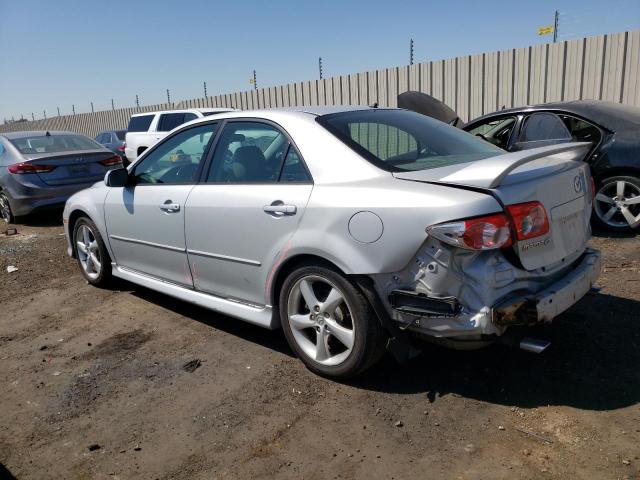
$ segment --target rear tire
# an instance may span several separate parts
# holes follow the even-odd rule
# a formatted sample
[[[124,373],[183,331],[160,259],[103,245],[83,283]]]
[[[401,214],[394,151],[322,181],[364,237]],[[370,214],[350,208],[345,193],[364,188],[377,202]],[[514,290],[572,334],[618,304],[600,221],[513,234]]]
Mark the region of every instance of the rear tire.
[[[629,232],[637,230],[640,226],[640,178],[632,176],[617,176],[607,177],[598,182],[597,190],[594,202],[593,220],[595,224],[602,228],[610,231]]]
[[[12,212],[10,204],[8,198],[5,193],[0,193],[0,215],[7,225],[15,222],[15,217]]]
[[[105,287],[109,285],[112,279],[111,260],[105,246],[104,242],[96,225],[87,217],[82,217],[74,224],[73,235],[73,246],[80,269],[87,282],[95,286],[101,287]]]
[[[377,362],[384,353],[386,337],[385,333],[368,301],[358,288],[340,273],[330,268],[311,265],[304,265],[291,272],[285,280],[280,293],[279,308],[283,331],[291,348],[310,370],[320,375],[336,379],[345,379],[360,374]]]

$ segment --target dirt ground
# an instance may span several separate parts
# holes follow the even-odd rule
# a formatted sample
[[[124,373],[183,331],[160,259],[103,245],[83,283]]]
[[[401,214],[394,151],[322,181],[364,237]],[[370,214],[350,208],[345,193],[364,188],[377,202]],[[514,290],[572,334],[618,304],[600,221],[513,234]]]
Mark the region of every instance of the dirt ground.
[[[17,227],[20,235],[0,238],[0,477],[26,479],[66,478],[131,479],[283,478],[287,479],[530,478],[640,478],[640,238],[594,238],[593,245],[603,250],[605,269],[599,294],[587,297],[540,334],[554,342],[548,351],[538,356],[498,346],[475,352],[460,352],[431,347],[403,366],[386,357],[373,371],[350,383],[336,383],[311,374],[294,358],[281,333],[266,331],[123,282],[108,291],[91,287],[83,280],[73,260],[66,257],[62,227],[43,218]],[[7,274],[9,264],[19,269]]]

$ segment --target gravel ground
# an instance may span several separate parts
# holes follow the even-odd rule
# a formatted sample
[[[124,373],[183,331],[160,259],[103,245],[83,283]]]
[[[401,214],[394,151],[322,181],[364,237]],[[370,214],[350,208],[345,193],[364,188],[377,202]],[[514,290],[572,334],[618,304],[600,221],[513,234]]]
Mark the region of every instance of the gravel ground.
[[[230,478],[324,479],[329,478],[559,478],[640,479],[640,238],[595,237],[592,242],[605,256],[600,294],[588,296],[540,334],[554,342],[548,351],[538,356],[498,346],[475,352],[456,352],[433,347],[403,366],[388,358],[363,377],[348,383],[331,382],[311,374],[294,358],[280,332],[269,332],[123,282],[107,291],[86,285],[73,260],[66,257],[62,227],[37,218],[29,225],[17,225],[20,235],[0,238],[0,478],[193,479]],[[19,269],[7,274],[9,264]]]

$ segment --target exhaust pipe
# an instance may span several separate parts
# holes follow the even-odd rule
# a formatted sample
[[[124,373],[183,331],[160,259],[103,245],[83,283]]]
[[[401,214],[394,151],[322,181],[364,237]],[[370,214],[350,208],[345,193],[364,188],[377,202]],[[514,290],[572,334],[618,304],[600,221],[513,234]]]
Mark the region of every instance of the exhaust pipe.
[[[522,350],[529,352],[538,354],[543,352],[545,350],[551,345],[550,341],[530,337],[526,337],[521,340],[519,345]]]

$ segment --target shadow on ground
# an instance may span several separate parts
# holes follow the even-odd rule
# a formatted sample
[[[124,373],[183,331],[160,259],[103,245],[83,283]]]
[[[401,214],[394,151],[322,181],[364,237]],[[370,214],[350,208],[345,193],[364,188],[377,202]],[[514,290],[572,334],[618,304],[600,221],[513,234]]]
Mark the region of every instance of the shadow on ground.
[[[39,211],[27,216],[18,217],[15,224],[13,226],[20,229],[20,226],[39,227],[43,227],[62,226],[62,218],[63,208],[52,208],[40,211]]]
[[[585,297],[582,301],[560,317],[551,325],[535,331],[536,336],[550,340],[553,344],[547,351],[539,355],[524,352],[514,348],[495,346],[476,351],[456,351],[428,345],[420,356],[403,365],[398,364],[387,355],[378,366],[348,384],[354,387],[375,391],[403,394],[424,393],[432,403],[442,396],[452,394],[488,402],[512,406],[529,407],[552,405],[564,405],[587,410],[610,410],[634,405],[640,402],[640,301],[599,294]],[[134,295],[214,328],[290,356],[292,353],[280,331],[270,331],[130,284]]]

